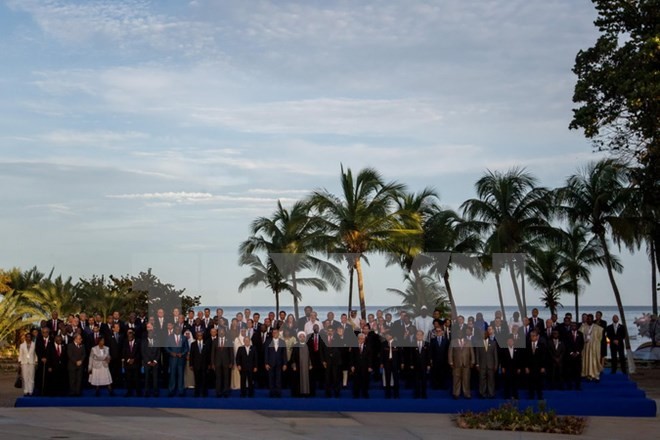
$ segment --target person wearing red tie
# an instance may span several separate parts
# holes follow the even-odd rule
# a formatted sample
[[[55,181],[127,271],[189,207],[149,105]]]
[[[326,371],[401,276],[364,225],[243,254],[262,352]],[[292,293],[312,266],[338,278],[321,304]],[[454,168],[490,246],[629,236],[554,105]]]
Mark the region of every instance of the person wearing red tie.
[[[312,363],[312,369],[310,372],[310,396],[314,397],[317,388],[322,387],[325,373],[324,370],[321,357],[321,347],[324,343],[320,335],[320,328],[319,324],[312,325],[312,332],[308,337],[309,356]],[[312,312],[312,317],[314,316],[314,312]]]
[[[123,347],[122,358],[122,363],[125,373],[126,393],[125,397],[133,397],[136,393],[139,397],[141,394],[139,383],[139,375],[141,364],[141,349],[139,343],[135,337],[135,332],[132,330],[127,330],[127,339]]]
[[[351,348],[351,372],[353,375],[353,398],[369,398],[369,386],[371,373],[373,372],[371,350],[366,341],[366,336],[364,333],[360,333],[357,338],[357,346]]]
[[[61,396],[66,395],[68,386],[67,369],[68,364],[66,347],[63,343],[62,336],[58,335],[54,338],[54,342],[50,347],[47,364],[47,373],[46,378],[48,385],[49,383],[50,394],[54,396]]]
[[[584,346],[584,336],[578,329],[578,325],[576,322],[572,322],[570,331],[565,337],[565,363],[564,368],[566,376],[567,387],[570,389],[574,386],[576,390],[581,390],[582,353]]]
[[[338,398],[340,394],[341,384],[340,378],[341,358],[341,351],[336,342],[335,331],[334,327],[328,327],[326,331],[326,338],[325,343],[321,345],[321,358],[323,367],[325,371],[325,394],[327,398],[332,397]]]

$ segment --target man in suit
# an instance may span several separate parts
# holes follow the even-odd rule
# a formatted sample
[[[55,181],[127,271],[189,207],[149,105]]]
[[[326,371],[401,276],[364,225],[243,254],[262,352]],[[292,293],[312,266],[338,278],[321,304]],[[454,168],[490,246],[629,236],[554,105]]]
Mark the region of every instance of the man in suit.
[[[358,342],[357,347],[351,347],[351,372],[354,376],[353,397],[357,398],[361,397],[365,398],[369,398],[369,388],[370,376],[373,371],[372,366],[372,357],[369,346],[366,343],[366,336],[363,332],[358,335]]]
[[[199,398],[200,396],[207,397],[208,395],[208,390],[206,381],[208,369],[210,364],[211,352],[212,351],[210,342],[204,342],[204,332],[200,330],[196,332],[196,339],[191,345],[189,359],[189,367],[193,370],[195,387],[194,396]]]
[[[606,331],[606,335],[610,342],[611,362],[611,372],[612,374],[616,373],[619,361],[621,364],[621,371],[626,375],[627,369],[625,354],[625,328],[620,324],[618,315],[613,315],[612,320],[612,324],[608,325]]]
[[[44,324],[42,324],[41,333],[37,338],[35,342],[35,350],[38,360],[38,365],[35,378],[35,394],[40,394],[42,395],[47,394],[47,389],[49,384],[46,376],[48,356],[49,355],[50,347],[53,343],[54,339],[50,333],[50,328]]]
[[[54,396],[62,396],[66,394],[66,389],[68,384],[67,375],[68,362],[67,359],[67,349],[62,340],[62,336],[58,335],[54,338],[54,343],[49,346],[47,365],[47,379],[49,386],[50,394]]]
[[[530,334],[530,345],[526,348],[525,365],[525,373],[527,378],[527,382],[529,395],[529,399],[532,400],[536,397],[539,400],[543,400],[543,381],[545,373],[546,357],[547,349],[539,343],[539,336],[537,331],[533,330]]]
[[[109,366],[112,379],[113,387],[115,388],[119,387],[122,381],[121,375],[123,346],[124,342],[124,338],[121,332],[121,325],[115,322],[112,326],[112,331],[106,339],[109,349],[110,358],[111,358]]]
[[[475,349],[476,367],[479,374],[479,387],[481,398],[495,398],[495,377],[499,364],[497,343],[494,336],[494,330],[490,325],[484,335],[483,344]]]
[[[461,388],[465,398],[471,399],[470,376],[471,367],[475,364],[474,351],[470,341],[466,340],[463,332],[458,331],[452,340],[449,352],[449,365],[452,369],[453,383],[453,398],[458,399],[461,393]]]
[[[392,334],[387,332],[381,349],[380,360],[381,361],[380,368],[384,371],[385,381],[385,398],[389,399],[393,397],[399,399],[400,379],[400,371],[405,368],[405,357],[404,348],[398,347]]]
[[[225,327],[218,328],[218,336],[216,344],[213,345],[211,355],[212,368],[216,374],[216,382],[215,386],[216,392],[216,397],[229,397],[230,393],[230,387],[231,369],[234,363],[234,354],[233,343],[226,335]]]
[[[546,344],[548,351],[548,358],[546,363],[548,375],[548,382],[550,389],[563,389],[563,370],[565,351],[565,343],[559,338],[559,330],[555,329],[551,331],[551,337]]]
[[[430,347],[432,368],[431,373],[431,389],[446,389],[449,375],[448,362],[449,347],[450,345],[449,339],[444,334],[444,328],[441,326],[437,326],[430,340]]]
[[[543,319],[539,317],[539,311],[536,307],[532,311],[532,317],[530,320],[530,325],[531,329],[536,329],[538,334],[540,335],[544,333],[545,329],[545,323]]]
[[[136,337],[136,332],[132,329],[127,330],[127,339],[123,346],[122,359],[122,363],[125,373],[125,379],[127,391],[125,397],[130,397],[136,394],[140,396],[141,394],[139,382],[139,378],[141,362],[141,350],[140,345]]]
[[[582,354],[585,342],[582,332],[578,331],[578,324],[574,321],[571,325],[571,330],[567,336],[565,341],[566,347],[565,364],[566,380],[568,389],[571,389],[574,385],[576,390],[581,390]]]
[[[155,332],[151,324],[147,324],[147,333],[142,345],[141,350],[142,363],[144,368],[145,380],[145,397],[148,397],[153,394],[154,398],[159,396],[159,366],[161,355],[161,349],[157,344],[157,340]]]
[[[251,343],[251,338],[247,337],[243,338],[244,345],[238,348],[235,362],[240,374],[241,397],[254,397],[254,376],[257,371],[258,359],[258,354]]]
[[[425,333],[421,330],[417,330],[415,336],[415,345],[409,348],[409,352],[408,363],[414,386],[414,398],[418,398],[427,399],[427,375],[430,371],[431,367],[431,361],[430,352]]]
[[[341,372],[341,349],[337,343],[338,341],[335,335],[335,329],[332,325],[327,328],[324,342],[321,346],[321,351],[320,355],[325,374],[325,393],[328,398],[332,396],[338,398],[340,393],[341,385],[340,370]]]
[[[84,367],[86,356],[86,351],[81,334],[76,334],[72,343],[68,345],[67,350],[68,365],[69,387],[69,396],[80,396],[82,393],[82,383],[83,375],[85,370]]]
[[[186,361],[189,351],[189,345],[187,339],[181,336],[179,329],[175,327],[171,336],[169,336],[166,351],[169,356],[169,397],[175,396],[177,392],[180,397],[185,397],[184,376]]]
[[[52,311],[51,316],[51,320],[47,321],[47,325],[50,330],[50,332],[53,336],[54,337],[57,333],[59,330],[60,326],[63,322],[60,318],[59,320],[59,315],[57,311]]]
[[[128,320],[125,324],[126,331],[133,330],[134,334],[135,340],[139,341],[142,339],[142,335],[144,327],[141,323],[137,318],[136,314],[133,312],[129,314]]]
[[[606,320],[602,319],[602,312],[598,310],[595,314],[595,318],[593,322],[598,325],[602,328],[601,349],[601,364],[604,365],[605,358],[607,357],[607,338],[606,331],[608,326]]]
[[[278,398],[282,396],[281,390],[282,386],[282,373],[287,370],[287,357],[286,344],[279,336],[279,329],[272,329],[272,338],[269,339],[265,350],[265,368],[268,373],[270,397],[276,397]]]
[[[499,358],[504,385],[504,395],[505,399],[518,399],[518,386],[519,378],[523,365],[523,360],[524,356],[520,348],[517,348],[514,343],[513,335],[509,335],[506,342],[506,346],[499,352]]]
[[[324,377],[324,370],[321,357],[322,346],[325,345],[320,334],[320,324],[315,324],[312,329],[312,333],[308,337],[307,343],[309,351],[309,354],[312,365],[312,369],[310,372],[310,396],[315,396],[316,388],[322,386]],[[312,319],[315,315],[315,312],[312,312]]]

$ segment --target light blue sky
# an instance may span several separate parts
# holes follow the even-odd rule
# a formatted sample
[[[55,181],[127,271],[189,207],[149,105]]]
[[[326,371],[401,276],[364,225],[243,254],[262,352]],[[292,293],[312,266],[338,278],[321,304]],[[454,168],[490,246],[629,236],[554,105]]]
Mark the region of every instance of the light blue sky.
[[[337,191],[340,162],[354,169],[376,166],[386,177],[407,183],[412,190],[434,185],[445,205],[456,207],[473,193],[473,183],[485,169],[503,169],[515,165],[527,167],[547,186],[556,186],[580,165],[596,158],[580,132],[568,132],[574,76],[570,71],[577,50],[590,46],[596,39],[593,4],[586,0],[535,0],[396,2],[119,1],[8,0],[0,3],[0,195],[3,206],[0,227],[4,234],[0,267],[36,265],[74,276],[135,273],[150,267],[164,280],[202,295],[206,304],[272,303],[271,295],[258,290],[238,295],[235,288],[247,271],[237,266],[237,248],[254,216],[271,214],[278,198],[287,204],[317,187]],[[644,252],[625,257],[626,272],[618,278],[628,304],[650,304],[649,264]],[[395,303],[386,287],[401,287],[401,273],[374,257],[364,276],[369,304]],[[454,285],[460,304],[494,304],[495,281],[478,282],[456,273]],[[582,301],[586,304],[615,304],[604,272],[596,270]],[[306,303],[344,304],[346,293],[305,293]],[[529,288],[530,304],[539,294]],[[514,301],[507,284],[507,304]]]

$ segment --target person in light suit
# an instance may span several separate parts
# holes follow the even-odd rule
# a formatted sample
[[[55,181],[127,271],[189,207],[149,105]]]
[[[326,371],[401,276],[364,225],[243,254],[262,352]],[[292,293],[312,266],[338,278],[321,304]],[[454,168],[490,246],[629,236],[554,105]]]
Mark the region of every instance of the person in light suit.
[[[451,339],[451,344],[449,352],[449,365],[452,369],[453,383],[453,398],[458,399],[461,393],[461,388],[465,399],[471,399],[470,376],[471,367],[475,364],[474,351],[471,342],[465,338],[463,334],[458,332],[455,338]]]
[[[187,356],[189,352],[189,345],[187,339],[180,334],[180,329],[175,326],[173,330],[173,334],[169,336],[166,351],[169,356],[169,365],[170,369],[169,382],[169,397],[173,397],[178,392],[180,397],[185,397],[184,377],[184,373]]]
[[[281,390],[282,386],[282,373],[287,370],[287,351],[285,342],[279,338],[279,329],[272,329],[272,337],[268,342],[265,351],[265,368],[268,373],[270,397],[276,397],[278,398],[282,396]]]
[[[35,371],[38,360],[35,349],[35,344],[32,340],[32,334],[26,333],[24,342],[21,343],[19,347],[19,356],[18,361],[21,367],[21,372],[23,380],[23,387],[24,395],[31,396],[34,390]]]

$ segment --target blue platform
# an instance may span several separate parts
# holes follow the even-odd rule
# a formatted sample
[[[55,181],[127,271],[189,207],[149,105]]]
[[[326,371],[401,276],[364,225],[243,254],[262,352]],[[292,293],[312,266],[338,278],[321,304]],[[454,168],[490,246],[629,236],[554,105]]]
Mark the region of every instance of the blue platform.
[[[383,390],[374,381],[368,401],[352,398],[351,390],[342,390],[340,398],[325,398],[322,391],[313,398],[292,398],[286,389],[282,398],[269,398],[267,390],[256,390],[255,398],[239,398],[239,391],[233,391],[231,398],[216,398],[212,389],[208,398],[192,398],[192,390],[187,391],[188,397],[160,397],[156,398],[132,397],[109,397],[105,388],[100,397],[94,397],[94,390],[87,390],[82,397],[24,397],[17,399],[15,407],[132,407],[261,410],[353,412],[456,413],[467,411],[481,411],[498,406],[505,402],[500,393],[496,399],[478,399],[478,392],[473,392],[473,398],[454,400],[447,390],[429,390],[427,399],[413,399],[412,390],[402,389],[398,400],[385,399]],[[561,415],[637,417],[656,417],[656,401],[646,397],[646,393],[625,375],[604,373],[599,383],[584,382],[581,391],[544,391],[546,407]],[[519,408],[538,407],[538,401],[526,400],[527,390],[520,390],[521,399],[516,402]],[[123,396],[123,390],[116,390],[117,396]],[[162,396],[168,393],[163,391]]]

